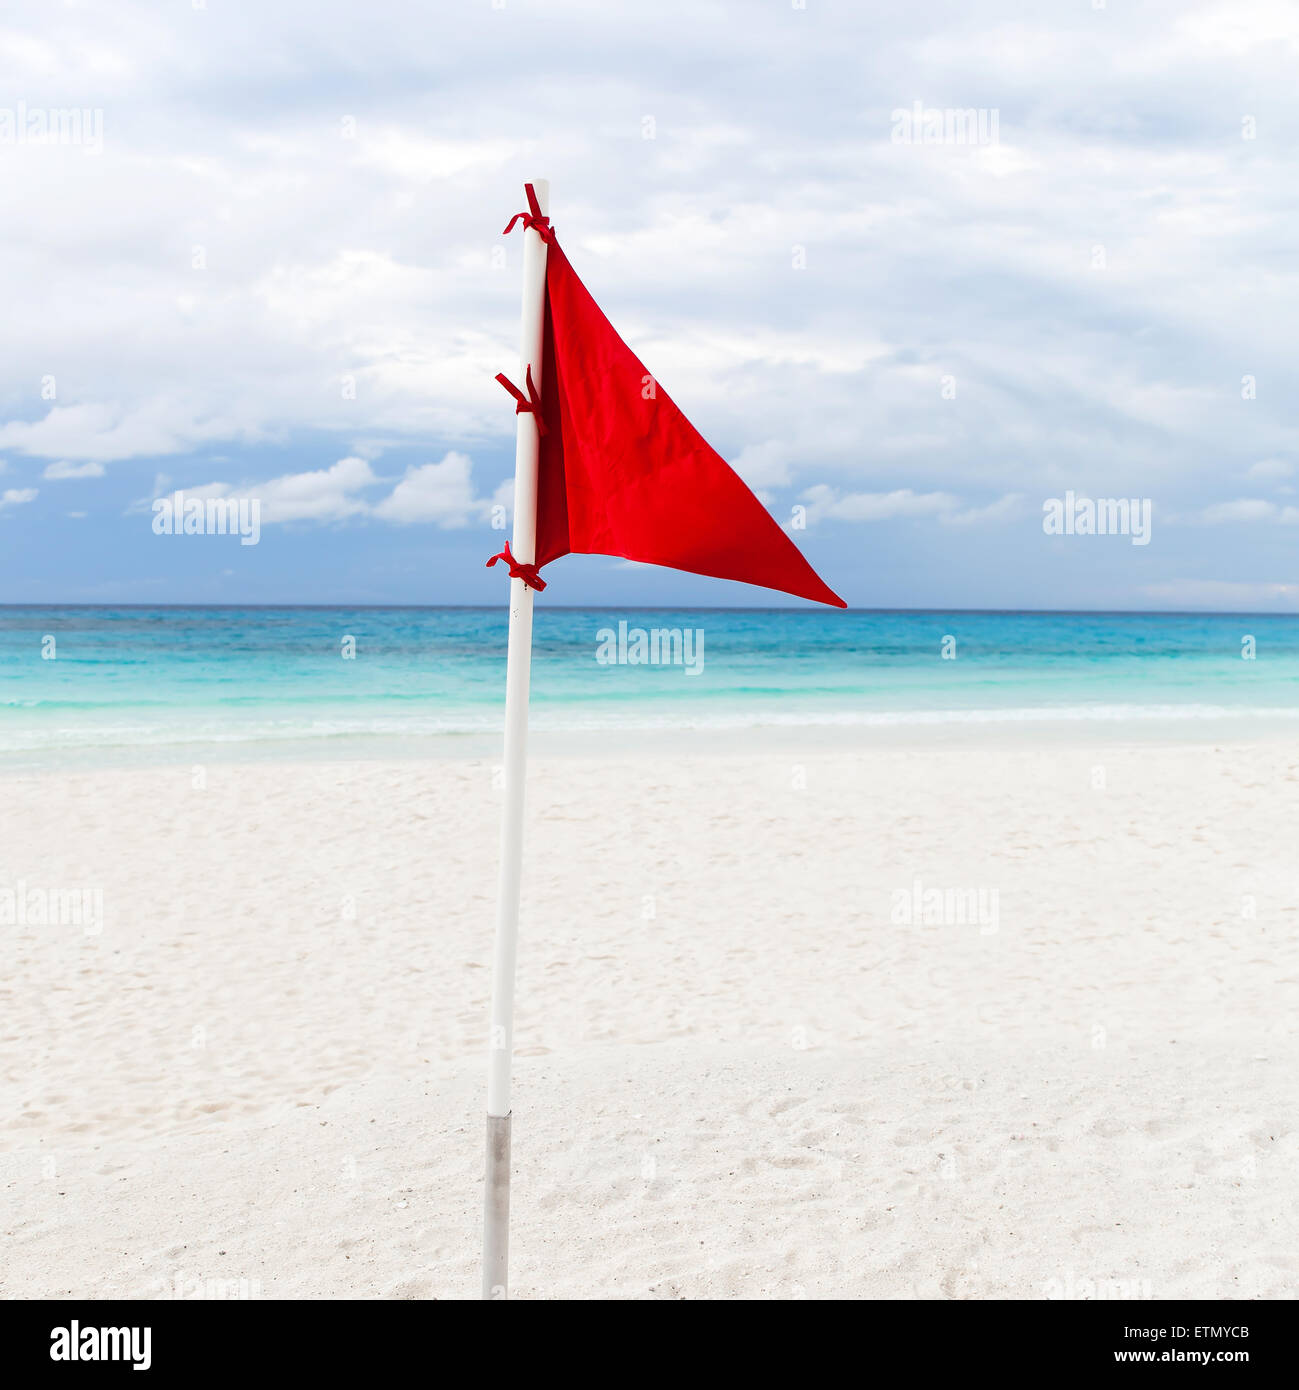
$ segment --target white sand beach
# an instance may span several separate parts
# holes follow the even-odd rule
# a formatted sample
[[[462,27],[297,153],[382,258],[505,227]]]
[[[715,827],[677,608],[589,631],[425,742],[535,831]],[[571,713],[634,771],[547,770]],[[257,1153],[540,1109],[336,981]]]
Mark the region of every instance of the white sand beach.
[[[1299,746],[1269,742],[966,745],[542,758],[532,764],[516,1031],[514,1297],[1289,1298],[1299,1293],[1299,1148],[1293,1104],[1299,1033],[1299,866],[1294,853]],[[9,888],[2,985],[3,1297],[477,1297],[486,1021],[500,796],[490,761],[432,761],[169,766],[0,776],[0,889]],[[31,921],[81,887],[102,894],[89,922]]]

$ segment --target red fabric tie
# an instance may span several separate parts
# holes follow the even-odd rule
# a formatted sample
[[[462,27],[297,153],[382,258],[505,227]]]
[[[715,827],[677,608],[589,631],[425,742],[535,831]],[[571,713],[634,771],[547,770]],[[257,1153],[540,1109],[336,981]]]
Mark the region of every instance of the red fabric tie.
[[[491,568],[499,561],[503,561],[508,565],[510,579],[520,578],[531,588],[539,592],[547,587],[546,582],[540,578],[535,564],[521,564],[512,555],[507,541],[502,552],[491,557],[486,563],[486,568]]]
[[[498,373],[495,378],[517,401],[515,414],[530,413],[534,415],[540,436],[545,436],[548,432],[541,410],[541,399],[533,381],[530,363],[526,369],[525,381],[528,393],[527,397],[502,373]]]
[[[547,217],[542,215],[533,185],[529,183],[524,186],[529,205],[529,212],[516,214],[507,225],[502,234],[509,234],[517,222],[522,221],[525,230],[530,228],[536,230],[543,241],[548,245],[554,244],[555,232]]]

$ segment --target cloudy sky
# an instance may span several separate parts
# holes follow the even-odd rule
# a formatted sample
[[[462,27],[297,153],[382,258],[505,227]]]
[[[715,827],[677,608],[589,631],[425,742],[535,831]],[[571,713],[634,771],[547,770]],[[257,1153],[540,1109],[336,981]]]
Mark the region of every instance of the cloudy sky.
[[[521,238],[500,235],[528,177],[550,177],[553,221],[576,269],[640,358],[783,523],[804,508],[799,544],[853,606],[1295,609],[1299,604],[1299,447],[1294,420],[1299,9],[1291,0],[1167,3],[1156,0],[935,0],[900,7],[835,0],[435,0],[174,0],[10,0],[0,21],[0,176],[6,205],[0,255],[0,602],[502,602],[491,504],[507,500],[515,416],[492,375],[516,370]],[[766,603],[763,592],[597,557],[556,563],[546,599],[562,603]],[[151,501],[179,489],[263,498],[262,541],[153,535]],[[1150,499],[1151,539],[1044,535],[1043,505],[1066,495]],[[944,113],[983,112],[972,143]]]

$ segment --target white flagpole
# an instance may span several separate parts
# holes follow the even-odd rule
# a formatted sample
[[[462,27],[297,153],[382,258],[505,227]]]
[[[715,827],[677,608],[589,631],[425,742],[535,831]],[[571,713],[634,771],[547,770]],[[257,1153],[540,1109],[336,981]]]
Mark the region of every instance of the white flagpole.
[[[533,606],[533,592],[520,578],[511,579],[507,664],[504,751],[504,794],[489,1041],[483,1283],[483,1299],[502,1299],[508,1296],[508,1253],[510,1188],[512,1035],[520,888]],[[536,416],[526,411],[517,416],[512,552],[518,564],[535,562],[539,443]],[[542,390],[542,350],[547,244],[534,228],[524,229],[520,383],[522,390],[529,365],[538,391]],[[534,179],[533,186],[542,216],[548,215],[548,181]]]

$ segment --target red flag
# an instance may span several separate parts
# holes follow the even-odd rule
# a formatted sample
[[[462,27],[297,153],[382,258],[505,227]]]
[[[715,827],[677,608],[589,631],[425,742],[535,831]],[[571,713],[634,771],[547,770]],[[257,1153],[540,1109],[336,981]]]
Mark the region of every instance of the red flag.
[[[765,587],[834,606],[847,606],[816,574],[795,545],[740,478],[696,430],[613,329],[554,240],[553,230],[534,206],[524,225],[535,225],[548,242],[542,382],[539,403],[529,380],[527,396],[510,386],[521,410],[535,411],[541,424],[535,568],[569,553],[602,554]]]

